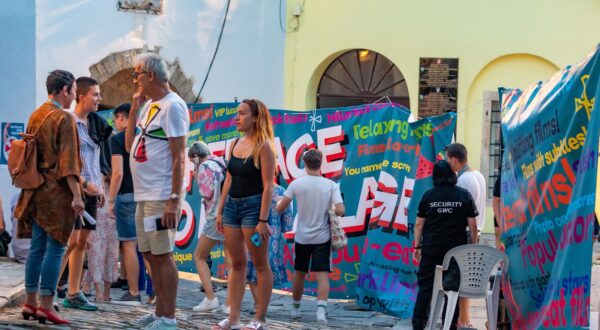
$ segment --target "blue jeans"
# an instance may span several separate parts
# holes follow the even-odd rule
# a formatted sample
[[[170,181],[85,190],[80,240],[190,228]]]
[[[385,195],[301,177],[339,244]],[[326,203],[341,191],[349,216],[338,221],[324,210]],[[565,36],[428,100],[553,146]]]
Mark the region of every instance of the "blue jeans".
[[[234,198],[230,196],[227,196],[222,216],[224,226],[232,228],[253,228],[258,225],[260,213],[262,197],[262,194],[261,194],[251,196],[242,198]]]
[[[61,265],[62,259],[65,253],[67,246],[60,243],[54,239],[33,221],[32,230],[32,235],[30,251],[26,264],[25,277],[25,287],[27,293],[35,293],[40,291],[41,296],[53,296],[57,286]],[[41,276],[41,285],[40,282],[40,274]]]
[[[124,193],[116,196],[115,210],[116,216],[116,225],[119,241],[136,241],[136,226],[135,222],[136,204],[133,193]]]

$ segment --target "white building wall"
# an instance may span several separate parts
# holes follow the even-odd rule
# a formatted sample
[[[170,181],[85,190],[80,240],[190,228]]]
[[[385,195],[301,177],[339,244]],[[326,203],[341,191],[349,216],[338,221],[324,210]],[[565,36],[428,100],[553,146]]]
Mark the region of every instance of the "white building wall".
[[[69,70],[76,76],[91,75],[88,68],[111,53],[147,46],[150,50],[159,45],[161,54],[169,63],[178,58],[185,75],[194,79],[194,90],[196,94],[205,76],[217,42],[227,0],[163,0],[163,15],[137,14],[117,11],[117,0],[1,0],[0,6],[0,42],[0,97],[4,105],[0,110],[0,121],[26,122],[31,112],[47,98],[45,82],[48,73],[55,69]],[[280,27],[279,15],[280,7],[285,9],[285,0],[232,0],[219,51],[202,95],[203,102],[231,102],[235,98],[259,98],[272,108],[283,108],[283,63],[285,34]],[[11,186],[8,172],[3,167],[0,171],[0,182],[5,216],[8,220],[10,196],[18,191]]]
[[[25,123],[36,105],[36,90],[35,77],[36,73],[35,50],[35,0],[1,0],[0,5],[0,98],[2,104],[0,108],[0,122],[20,122]],[[0,194],[2,201],[7,230],[11,229],[10,218],[10,202],[12,195],[18,192],[12,185],[6,166],[0,166]]]
[[[161,55],[169,62],[178,57],[185,74],[195,79],[194,91],[197,93],[205,76],[217,42],[227,0],[163,0],[163,15],[137,14],[117,11],[116,0],[38,0],[36,5],[37,35],[37,81],[42,82],[49,71],[58,68],[69,70],[77,76],[90,74],[88,68],[109,54],[147,45],[150,50],[159,45]],[[205,102],[233,101],[234,97],[252,97],[264,100],[269,107],[281,108],[283,104],[283,62],[285,33],[281,29],[279,23],[279,1],[267,0],[232,0],[219,51],[202,96]],[[46,97],[43,84],[38,83],[36,96],[37,102],[42,102]]]

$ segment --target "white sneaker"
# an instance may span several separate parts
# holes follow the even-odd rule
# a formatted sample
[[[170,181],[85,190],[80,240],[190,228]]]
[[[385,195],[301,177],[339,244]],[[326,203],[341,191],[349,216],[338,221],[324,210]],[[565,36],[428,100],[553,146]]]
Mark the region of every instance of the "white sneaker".
[[[300,308],[298,308],[292,307],[291,312],[292,319],[293,318],[300,318],[301,316]]]
[[[132,322],[131,321],[132,325],[140,327],[145,327],[149,325],[155,321],[157,319],[154,313],[150,313]]]
[[[193,311],[199,312],[210,311],[214,310],[218,308],[219,308],[219,303],[217,298],[215,297],[214,299],[210,300],[209,299],[205,297],[198,305],[193,307]]]
[[[166,322],[162,317],[157,319],[144,328],[145,329],[151,329],[170,330],[174,330],[178,329],[176,321],[175,323],[172,323]]]
[[[319,306],[317,309],[316,318],[317,316],[317,321],[321,323],[327,323],[326,314],[326,309],[323,307]]]
[[[229,315],[231,311],[231,307],[230,306],[226,306],[224,303],[223,305],[221,305],[219,309],[220,311],[221,312],[227,315]]]

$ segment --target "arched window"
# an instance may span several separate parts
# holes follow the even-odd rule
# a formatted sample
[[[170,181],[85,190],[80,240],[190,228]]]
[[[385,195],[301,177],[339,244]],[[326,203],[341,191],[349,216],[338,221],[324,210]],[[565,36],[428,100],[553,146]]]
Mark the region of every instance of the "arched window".
[[[376,52],[356,49],[346,52],[334,60],[328,67],[321,78],[317,93],[317,108],[329,108],[351,106],[372,103],[386,96],[392,101],[410,108],[408,91],[406,82],[400,70],[386,57]]]

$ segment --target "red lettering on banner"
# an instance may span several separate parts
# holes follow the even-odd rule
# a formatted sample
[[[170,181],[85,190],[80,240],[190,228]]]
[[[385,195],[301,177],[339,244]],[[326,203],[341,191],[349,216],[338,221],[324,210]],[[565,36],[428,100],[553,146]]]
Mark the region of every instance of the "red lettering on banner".
[[[590,297],[585,297],[585,289],[583,285],[574,289],[569,302],[571,310],[571,322],[573,326],[589,326],[589,319],[588,314],[590,302]]]
[[[543,267],[545,263],[554,261],[556,257],[556,253],[558,245],[555,235],[552,231],[548,231],[548,238],[545,244],[542,240],[542,242],[536,242],[532,244],[526,244],[524,240],[519,243],[519,247],[521,251],[522,262],[524,267],[527,268],[527,258],[532,266],[538,266],[541,274],[544,275],[545,273],[544,267]]]
[[[566,301],[564,295],[564,290],[562,287],[560,290],[560,298],[556,300],[552,300],[550,303],[550,307],[546,309],[545,313],[545,317],[543,321],[543,325],[547,328],[551,326],[555,328],[566,327],[567,321],[565,315],[565,311]]]
[[[534,176],[529,179],[526,184],[526,195],[528,203],[527,206],[531,218],[557,208],[563,205],[567,205],[570,201],[572,193],[572,188],[575,183],[575,175],[571,167],[566,158],[561,158],[560,163],[567,177],[561,173],[555,173],[546,181],[536,185],[536,177]]]
[[[595,221],[594,213],[587,215],[585,220],[583,216],[579,216],[574,220],[570,221],[563,226],[560,241],[560,250],[565,249],[569,245],[574,244],[578,244],[586,240],[590,237],[588,230],[590,228],[592,221]]]

